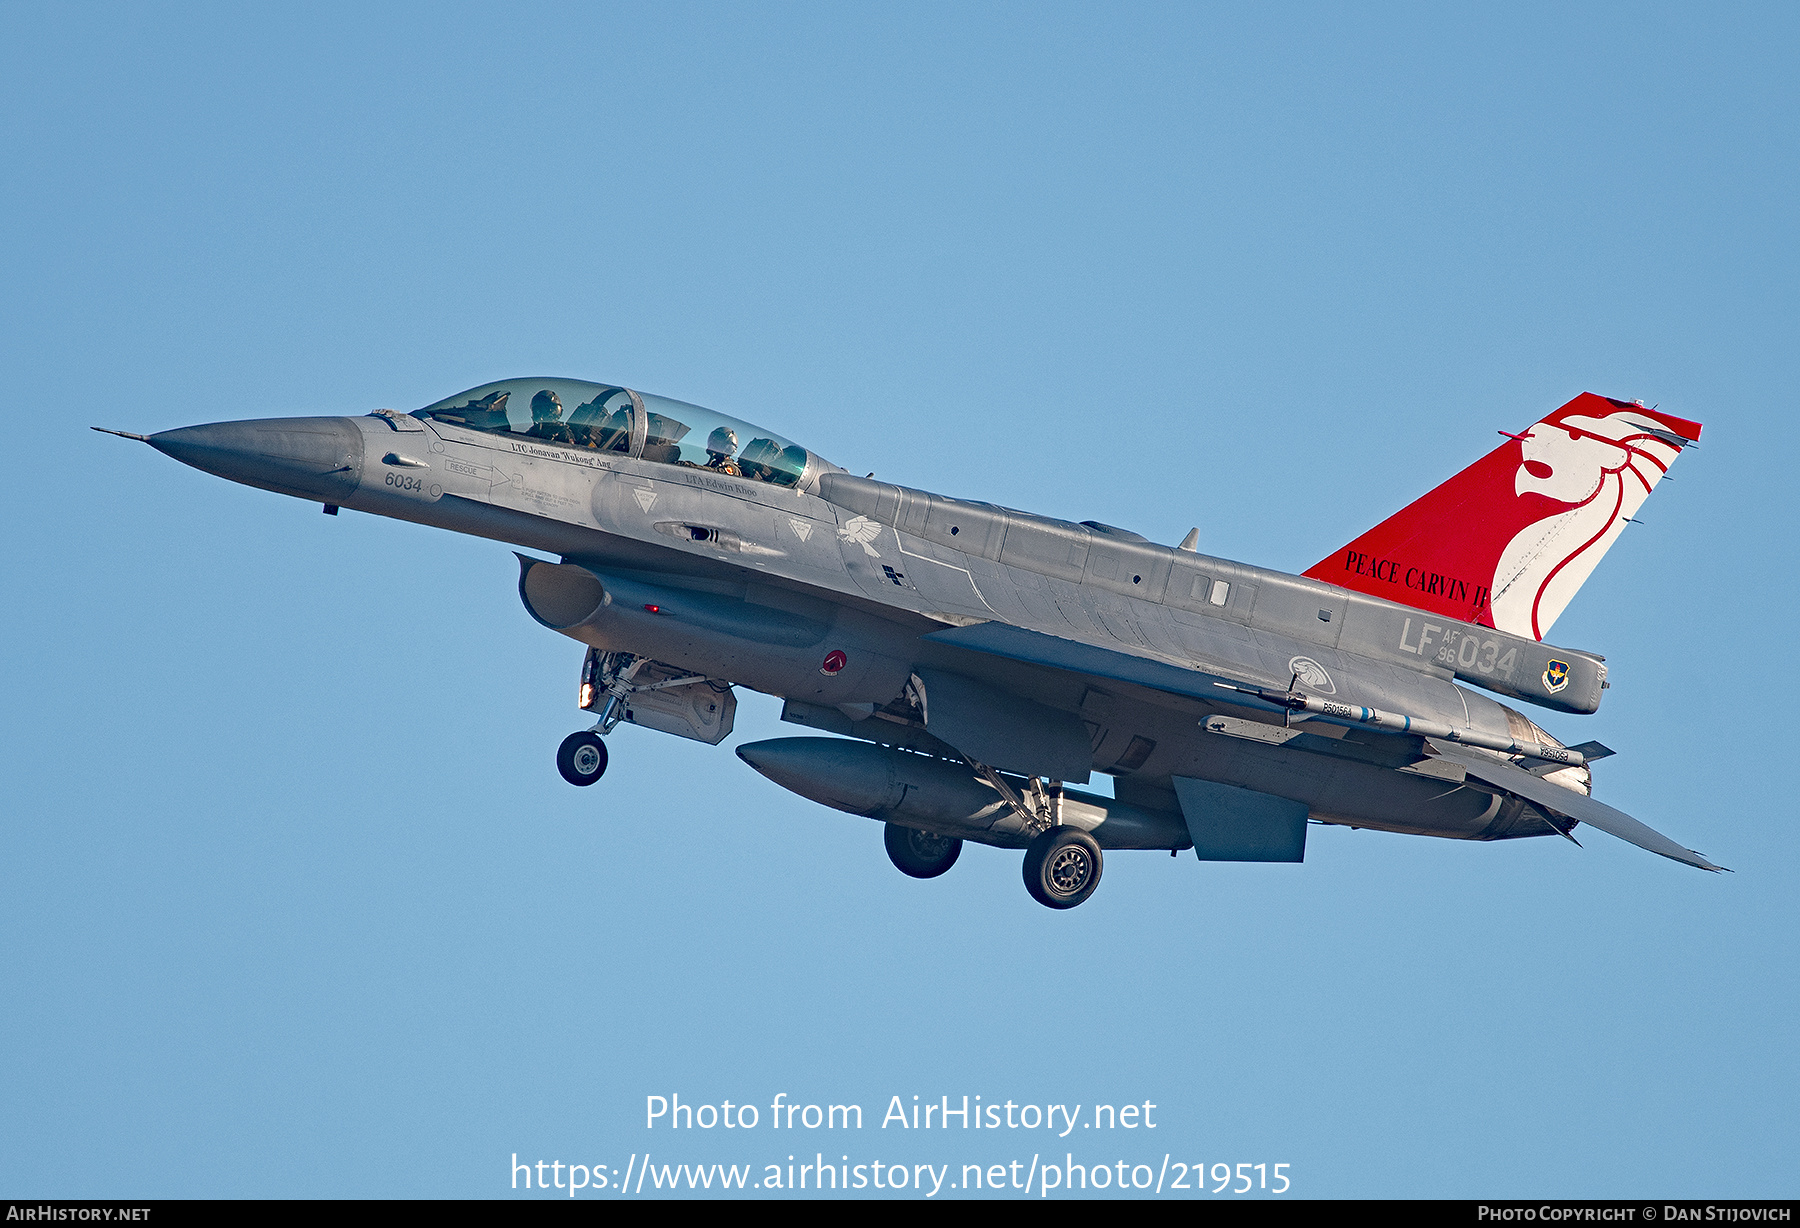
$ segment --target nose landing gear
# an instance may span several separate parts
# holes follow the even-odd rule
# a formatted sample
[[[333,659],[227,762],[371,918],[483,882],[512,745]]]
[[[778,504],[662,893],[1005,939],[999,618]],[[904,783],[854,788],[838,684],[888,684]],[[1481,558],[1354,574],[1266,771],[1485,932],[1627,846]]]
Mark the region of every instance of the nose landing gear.
[[[596,783],[604,775],[609,759],[608,751],[600,735],[611,732],[625,713],[624,701],[633,689],[631,680],[646,661],[631,654],[600,654],[590,649],[584,662],[579,698],[581,707],[597,710],[599,718],[591,728],[573,733],[563,740],[556,755],[559,774],[570,784],[583,787]]]
[[[731,733],[736,705],[732,684],[627,652],[603,652],[590,647],[583,663],[577,704],[597,717],[594,725],[565,739],[558,752],[558,770],[572,785],[585,786],[596,782],[605,771],[608,751],[600,739],[624,722],[715,745]]]
[[[562,777],[572,785],[587,786],[596,783],[604,774],[608,764],[608,752],[604,742],[597,733],[590,729],[571,734],[562,742],[557,753],[557,766]]]

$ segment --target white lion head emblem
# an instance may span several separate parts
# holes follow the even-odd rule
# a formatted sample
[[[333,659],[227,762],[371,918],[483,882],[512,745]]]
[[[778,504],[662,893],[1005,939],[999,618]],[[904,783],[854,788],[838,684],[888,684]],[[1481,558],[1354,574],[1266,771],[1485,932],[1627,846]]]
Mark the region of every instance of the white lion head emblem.
[[[1294,677],[1295,684],[1326,694],[1335,694],[1335,685],[1324,667],[1310,657],[1296,656],[1289,661],[1289,668]]]

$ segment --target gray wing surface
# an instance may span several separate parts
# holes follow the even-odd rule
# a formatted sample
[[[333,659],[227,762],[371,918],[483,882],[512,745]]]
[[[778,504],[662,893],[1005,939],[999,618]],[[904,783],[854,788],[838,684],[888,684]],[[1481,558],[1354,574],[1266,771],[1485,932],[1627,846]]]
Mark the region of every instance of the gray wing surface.
[[[1079,674],[1130,683],[1215,704],[1221,701],[1216,683],[1243,681],[997,623],[985,623],[930,633],[927,640]],[[1428,742],[1437,755],[1460,766],[1481,781],[1652,852],[1710,872],[1724,870],[1700,854],[1683,847],[1630,816],[1588,796],[1558,786],[1509,763],[1475,754],[1456,744],[1433,739]],[[1273,711],[1279,709],[1249,696],[1234,696],[1231,702]]]
[[[934,632],[923,637],[929,641],[1078,674],[1127,683],[1202,700],[1210,704],[1224,703],[1278,712],[1282,709],[1245,695],[1220,696],[1217,683],[1241,683],[1253,680],[1183,667],[996,622],[989,622]]]
[[[1589,796],[1560,787],[1507,762],[1477,755],[1457,746],[1432,739],[1428,744],[1438,756],[1462,766],[1471,776],[1555,812],[1660,855],[1695,867],[1715,872],[1725,869],[1710,862],[1701,854],[1685,848],[1633,818]]]

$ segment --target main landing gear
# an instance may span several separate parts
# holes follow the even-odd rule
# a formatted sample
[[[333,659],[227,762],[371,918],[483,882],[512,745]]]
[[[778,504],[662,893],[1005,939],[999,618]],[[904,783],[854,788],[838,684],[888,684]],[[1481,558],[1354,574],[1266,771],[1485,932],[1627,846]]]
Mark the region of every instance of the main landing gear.
[[[1003,775],[988,766],[969,759],[970,764],[1003,798],[1028,831],[1035,833],[1026,850],[1021,869],[1025,885],[1033,900],[1058,911],[1073,908],[1087,900],[1097,888],[1102,872],[1102,855],[1098,843],[1086,832],[1062,823],[1063,784],[1029,777],[1023,792],[1015,790]]]
[[[1033,898],[1047,907],[1061,910],[1075,907],[1092,895],[1101,877],[1102,855],[1097,842],[1087,833],[1073,827],[1057,826],[1042,831],[1028,844],[1022,867],[1025,886]]]
[[[958,859],[963,843],[960,839],[902,826],[890,822],[885,825],[884,842],[891,861],[903,874],[920,879],[934,878],[948,871]]]
[[[1095,891],[1102,875],[1103,854],[1095,838],[1082,828],[1064,823],[1064,791],[1060,782],[1029,777],[1022,783],[970,758],[968,762],[978,778],[993,788],[1013,814],[1017,825],[999,830],[1017,832],[1029,839],[1023,858],[1022,875],[1028,893],[1043,906],[1064,911],[1084,903]],[[884,842],[890,860],[901,872],[917,879],[933,878],[947,872],[959,857],[963,840],[890,822],[885,824]]]

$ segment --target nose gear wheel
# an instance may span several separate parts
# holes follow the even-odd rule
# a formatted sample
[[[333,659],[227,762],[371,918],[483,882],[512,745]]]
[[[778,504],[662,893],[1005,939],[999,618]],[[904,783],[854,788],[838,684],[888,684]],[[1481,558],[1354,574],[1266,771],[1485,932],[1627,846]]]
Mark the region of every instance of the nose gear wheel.
[[[608,751],[602,739],[593,731],[579,731],[565,738],[557,753],[558,770],[565,780],[575,786],[587,786],[595,783],[604,775],[608,762]]]

